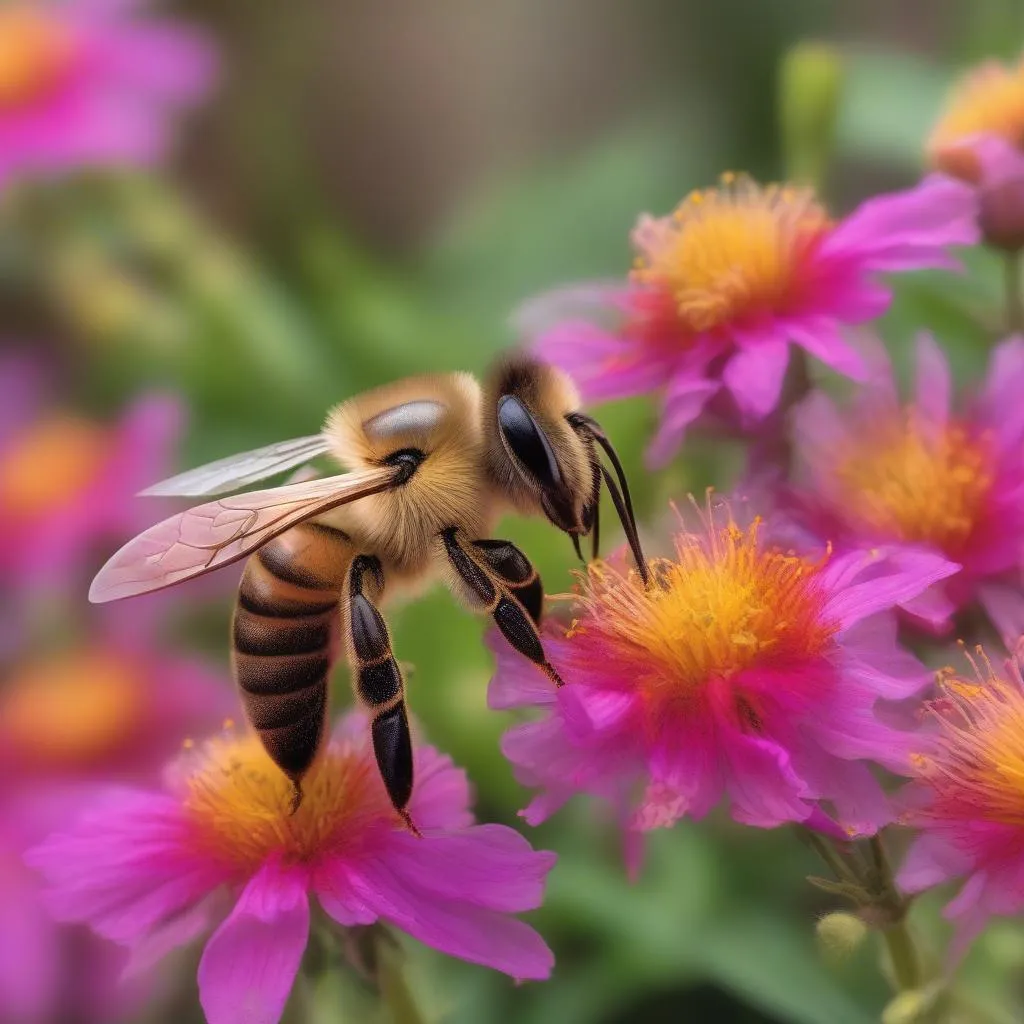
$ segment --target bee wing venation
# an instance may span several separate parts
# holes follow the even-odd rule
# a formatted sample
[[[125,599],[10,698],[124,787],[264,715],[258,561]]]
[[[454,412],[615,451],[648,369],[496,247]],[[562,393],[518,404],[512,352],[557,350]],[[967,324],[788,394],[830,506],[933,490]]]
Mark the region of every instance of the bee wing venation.
[[[109,559],[93,581],[88,598],[94,603],[103,603],[164,588],[221,567],[239,559],[296,524],[338,506],[386,489],[395,480],[396,468],[388,466],[221,498],[163,520],[126,544]]]
[[[153,485],[140,492],[140,496],[166,497],[173,496],[191,497],[216,495],[234,491],[278,473],[299,466],[328,451],[330,442],[322,434],[280,441],[248,452],[235,454],[187,471]]]

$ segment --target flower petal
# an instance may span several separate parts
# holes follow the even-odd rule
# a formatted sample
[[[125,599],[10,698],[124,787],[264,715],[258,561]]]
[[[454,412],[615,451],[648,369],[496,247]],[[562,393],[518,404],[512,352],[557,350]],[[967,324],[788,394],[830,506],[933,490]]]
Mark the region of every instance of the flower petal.
[[[823,317],[818,317],[787,323],[787,332],[792,341],[835,371],[856,381],[866,380],[868,373],[867,366],[862,356],[844,340],[834,322]]]
[[[907,893],[917,893],[943,883],[968,872],[972,866],[970,857],[959,851],[936,832],[925,832],[914,839],[897,874],[896,882]]]
[[[550,975],[553,965],[553,955],[537,932],[519,920],[478,906],[444,898],[422,890],[396,873],[386,861],[376,860],[362,865],[353,880],[356,891],[366,906],[373,908],[380,916],[426,944],[450,955],[499,970],[517,979],[544,980]]]
[[[657,431],[646,452],[645,460],[649,468],[656,469],[664,467],[677,451],[690,424],[700,415],[709,399],[720,390],[720,384],[714,380],[709,380],[700,375],[677,373],[671,378],[665,397],[661,421]]]
[[[915,405],[930,423],[944,427],[949,416],[952,388],[948,361],[932,335],[924,331],[917,338],[917,376],[915,394]]]
[[[307,879],[304,871],[268,861],[253,877],[245,887],[233,911],[207,943],[198,970],[200,1000],[209,1024],[277,1024],[295,979],[307,943],[309,931],[309,907],[306,891]]]
[[[723,379],[742,413],[756,419],[762,419],[775,408],[778,402],[789,359],[789,346],[785,341],[771,340],[739,349],[728,362],[723,373]]]

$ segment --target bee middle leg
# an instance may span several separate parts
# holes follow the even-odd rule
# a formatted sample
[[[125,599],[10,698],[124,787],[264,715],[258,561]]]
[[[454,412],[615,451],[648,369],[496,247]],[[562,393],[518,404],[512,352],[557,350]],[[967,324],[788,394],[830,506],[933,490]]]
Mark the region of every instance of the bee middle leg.
[[[444,531],[442,535],[449,561],[455,573],[457,590],[471,607],[489,613],[502,633],[513,648],[533,662],[559,687],[564,682],[546,657],[538,628],[542,610],[543,588],[537,572],[523,553],[510,542],[497,540],[484,540],[468,543],[460,536],[460,530],[452,528]]]
[[[345,586],[343,605],[346,617],[346,645],[357,696],[372,714],[371,734],[376,763],[391,803],[410,831],[419,834],[407,810],[413,787],[414,777],[412,744],[404,695],[404,682],[400,668],[394,657],[387,627],[373,600],[383,590],[384,578],[381,562],[375,556],[359,555],[351,562]]]

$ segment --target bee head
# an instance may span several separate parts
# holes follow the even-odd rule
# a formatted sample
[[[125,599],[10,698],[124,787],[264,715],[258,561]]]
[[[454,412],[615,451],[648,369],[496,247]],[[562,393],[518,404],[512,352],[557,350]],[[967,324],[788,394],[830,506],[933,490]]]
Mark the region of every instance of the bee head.
[[[602,480],[606,483],[642,575],[646,570],[624,472],[611,445],[598,423],[578,410],[579,397],[574,385],[564,372],[525,356],[518,356],[499,365],[488,383],[484,407],[489,413],[487,454],[490,474],[520,511],[542,513],[557,527],[571,536],[578,553],[580,537],[594,535],[596,549],[599,504]],[[617,482],[601,462],[599,449],[609,456],[617,476]]]

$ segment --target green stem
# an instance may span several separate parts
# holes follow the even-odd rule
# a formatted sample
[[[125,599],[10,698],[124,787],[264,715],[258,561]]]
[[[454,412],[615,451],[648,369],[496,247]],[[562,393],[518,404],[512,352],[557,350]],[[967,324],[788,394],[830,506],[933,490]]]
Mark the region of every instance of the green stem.
[[[1004,264],[1007,308],[1007,326],[1010,333],[1018,333],[1024,331],[1024,297],[1021,290],[1021,250],[1015,250],[1006,252]]]
[[[802,836],[831,870],[838,880],[856,885],[861,883],[855,872],[828,840],[810,828],[800,828],[799,830]]]
[[[920,988],[922,981],[920,962],[914,942],[905,919],[883,929],[882,933],[889,956],[897,991],[914,990]]]

